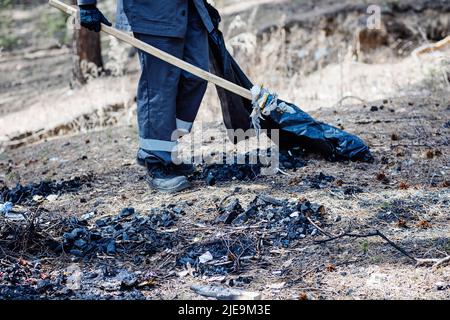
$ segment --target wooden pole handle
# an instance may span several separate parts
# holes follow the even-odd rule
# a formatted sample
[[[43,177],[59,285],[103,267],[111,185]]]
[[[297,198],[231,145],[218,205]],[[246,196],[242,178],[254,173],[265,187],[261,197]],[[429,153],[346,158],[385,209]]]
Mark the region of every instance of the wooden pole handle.
[[[417,56],[422,54],[429,53],[442,50],[446,47],[450,47],[450,35],[436,43],[423,46],[418,48],[413,51],[413,54]]]
[[[146,43],[141,41],[126,33],[101,23],[101,31],[113,36],[145,52],[194,75],[204,80],[209,82],[249,100],[252,100],[252,95],[250,91],[229,81],[204,70],[186,62]],[[50,5],[70,15],[78,14],[78,11],[76,7],[66,4],[58,0],[49,0]]]

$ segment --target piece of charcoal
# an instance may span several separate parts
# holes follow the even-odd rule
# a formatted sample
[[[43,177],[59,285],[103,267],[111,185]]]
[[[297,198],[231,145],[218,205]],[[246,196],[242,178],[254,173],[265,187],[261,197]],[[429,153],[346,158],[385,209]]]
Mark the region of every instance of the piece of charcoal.
[[[187,213],[184,210],[178,207],[175,207],[171,210],[176,214],[180,215],[184,215]]]
[[[90,240],[93,241],[97,241],[101,239],[102,239],[102,238],[101,234],[96,232],[91,232],[89,236],[90,236]]]
[[[72,249],[68,252],[71,254],[78,257],[82,257],[84,256],[83,251],[82,251],[78,249]]]
[[[354,186],[351,186],[344,189],[344,194],[347,195],[354,195],[359,193],[363,193],[365,191],[362,188]]]
[[[114,240],[112,240],[108,242],[106,249],[106,253],[109,255],[114,255],[116,252],[116,244]]]
[[[244,210],[241,205],[238,199],[234,198],[226,205],[220,208],[219,209],[222,214],[216,219],[216,223],[220,223],[221,222],[227,224],[231,224],[240,214],[244,212]]]
[[[76,237],[74,236],[72,232],[67,232],[63,234],[63,238],[66,240],[75,240]]]
[[[101,228],[106,226],[107,224],[107,223],[104,219],[100,219],[95,222],[97,226],[97,227]]]
[[[87,242],[81,239],[79,239],[74,242],[74,246],[80,249],[83,249],[85,246],[86,248]]]
[[[216,178],[212,172],[208,173],[208,175],[206,179],[206,184],[209,186],[214,186],[216,183]]]
[[[122,209],[120,213],[119,214],[119,218],[124,218],[132,215],[135,214],[135,209],[131,207],[130,208],[126,208]]]
[[[262,194],[258,196],[260,200],[264,201],[263,202],[271,204],[275,206],[283,206],[284,202],[280,200],[274,198],[267,195]]]
[[[246,213],[245,212],[240,214],[232,221],[233,226],[234,225],[241,225],[248,221],[248,217]]]

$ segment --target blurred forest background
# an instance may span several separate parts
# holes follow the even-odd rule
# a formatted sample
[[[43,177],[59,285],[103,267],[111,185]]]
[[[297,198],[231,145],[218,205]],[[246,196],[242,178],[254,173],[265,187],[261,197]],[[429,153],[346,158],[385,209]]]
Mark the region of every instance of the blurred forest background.
[[[441,40],[449,33],[449,16],[441,8],[448,6],[448,1],[310,1],[306,0],[246,1],[223,0],[214,2],[224,16],[221,26],[230,50],[252,80],[277,92],[285,99],[296,103],[308,111],[323,107],[381,99],[394,96],[405,96],[422,92],[441,90],[448,87],[449,58],[416,60],[410,56],[413,50],[421,46]],[[0,21],[1,75],[0,84],[0,141],[43,129],[47,130],[66,123],[87,113],[92,113],[109,105],[123,105],[128,111],[130,97],[134,95],[136,79],[139,73],[135,50],[109,36],[101,35],[102,57],[76,63],[74,57],[78,47],[72,44],[74,33],[64,14],[48,6],[46,1],[23,1],[1,0]],[[201,119],[218,120],[219,108],[214,90],[209,90],[201,112]],[[379,6],[382,14],[381,29],[367,30],[367,6],[374,3]],[[110,19],[114,20],[115,0],[98,1],[101,8]],[[74,89],[89,92],[89,101],[74,93]],[[90,124],[80,124],[80,130],[87,128]],[[120,120],[134,121],[130,115]],[[84,46],[96,52],[95,45]],[[83,30],[86,39],[90,36]]]

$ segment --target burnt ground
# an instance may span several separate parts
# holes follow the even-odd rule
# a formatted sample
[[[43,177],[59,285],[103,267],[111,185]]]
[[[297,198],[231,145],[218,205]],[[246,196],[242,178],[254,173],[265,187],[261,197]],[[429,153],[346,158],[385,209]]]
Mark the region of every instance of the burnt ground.
[[[286,169],[287,175],[250,177],[241,181],[222,179],[210,187],[203,179],[194,179],[192,190],[175,195],[156,193],[147,188],[144,170],[134,164],[135,144],[133,127],[119,127],[112,130],[60,138],[11,151],[3,155],[1,166],[5,172],[3,198],[17,202],[13,209],[28,220],[16,221],[1,216],[0,239],[2,249],[0,291],[5,298],[110,298],[127,299],[146,298],[157,299],[200,298],[189,289],[192,284],[218,284],[262,293],[263,298],[354,299],[381,298],[445,299],[449,297],[449,265],[434,269],[429,265],[419,266],[379,238],[344,238],[321,244],[314,242],[326,238],[305,217],[310,217],[323,231],[336,235],[349,228],[354,234],[378,230],[417,258],[438,258],[449,254],[448,118],[450,111],[448,92],[439,98],[420,97],[373,102],[372,106],[354,105],[337,112],[325,109],[318,114],[319,119],[343,126],[369,143],[376,158],[374,163],[329,163],[316,156],[303,157],[304,165],[296,169]],[[203,264],[198,257],[210,252],[213,260]],[[18,180],[23,187],[11,191]],[[22,194],[19,200],[10,197],[16,193]],[[48,181],[43,187],[37,182]]]
[[[202,299],[190,286],[210,284],[260,293],[266,299],[450,299],[450,267],[447,261],[435,269],[432,264],[419,265],[379,237],[345,237],[325,242],[330,236],[350,232],[361,236],[378,230],[411,256],[418,258],[442,258],[450,254],[449,205],[449,166],[450,94],[448,90],[448,59],[441,64],[411,58],[410,53],[417,46],[442,39],[449,31],[447,2],[441,1],[395,1],[385,8],[384,29],[373,34],[358,30],[363,5],[304,0],[299,2],[281,1],[258,6],[260,18],[268,15],[274,19],[255,19],[252,9],[236,4],[224,11],[224,30],[235,55],[255,82],[263,82],[291,101],[299,102],[315,117],[358,135],[369,144],[375,157],[374,163],[328,162],[315,154],[282,158],[283,173],[272,176],[259,176],[259,166],[207,167],[199,164],[191,190],[175,195],[156,193],[147,186],[144,169],[135,164],[137,130],[132,112],[134,89],[129,87],[136,79],[136,62],[131,55],[121,67],[126,74],[92,80],[84,89],[69,88],[70,51],[66,45],[40,41],[51,37],[34,27],[36,17],[45,15],[47,9],[41,5],[34,11],[16,10],[14,24],[23,26],[27,38],[13,50],[0,53],[0,68],[7,76],[1,78],[0,87],[1,142],[6,141],[0,157],[0,204],[11,202],[13,208],[0,214],[0,297],[7,299]],[[200,118],[217,121],[202,125],[223,132],[214,91],[209,91]],[[209,148],[221,150],[218,140],[204,142]],[[107,43],[115,53],[126,52]],[[255,47],[249,34],[258,34]],[[241,24],[251,20],[257,26]],[[48,30],[48,21],[39,22]],[[279,26],[280,30],[273,30],[272,22]],[[52,65],[51,73],[41,74]],[[264,78],[269,69],[272,77]]]

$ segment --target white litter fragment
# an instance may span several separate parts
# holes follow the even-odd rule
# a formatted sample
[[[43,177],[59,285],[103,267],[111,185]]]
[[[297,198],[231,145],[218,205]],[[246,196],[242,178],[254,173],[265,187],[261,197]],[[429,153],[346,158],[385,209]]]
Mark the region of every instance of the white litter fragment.
[[[193,285],[190,289],[198,294],[207,297],[214,298],[218,300],[261,300],[262,296],[260,292],[250,292],[234,289],[227,288],[218,286],[213,286]]]
[[[40,195],[36,195],[32,197],[33,201],[38,202],[40,202],[44,200],[44,198]]]
[[[5,202],[4,204],[0,204],[0,213],[2,213],[6,215],[7,214],[13,209],[13,203],[9,202]]]
[[[213,260],[214,259],[212,255],[208,250],[207,252],[200,256],[199,258],[199,262],[202,264],[204,264],[208,262]]]
[[[6,219],[13,221],[22,221],[26,220],[26,217],[24,213],[13,212],[13,208],[14,206],[12,202],[6,202],[2,204],[0,204],[0,213],[3,214]]]
[[[225,280],[226,278],[226,276],[215,276],[211,277],[204,279],[208,282],[221,282]]]
[[[11,221],[23,221],[27,219],[23,213],[10,213],[12,212],[5,214],[5,218]]]
[[[284,287],[286,283],[285,282],[281,282],[279,283],[275,283],[270,285],[269,287],[270,289],[279,290],[283,288],[284,288]]]
[[[177,273],[177,275],[181,278],[187,277],[186,276],[190,273],[189,272],[188,270],[184,270]]]
[[[299,217],[299,213],[300,212],[296,211],[291,214],[290,215],[291,218],[295,218]]]
[[[95,216],[95,212],[91,212],[87,213],[81,216],[81,220],[88,220],[94,217]]]
[[[46,197],[47,201],[52,202],[56,201],[58,199],[58,195],[51,194],[53,195],[50,195]]]
[[[67,274],[66,287],[70,290],[76,291],[81,289],[81,278],[82,274],[81,269],[78,264],[72,264],[66,269],[65,273]]]

